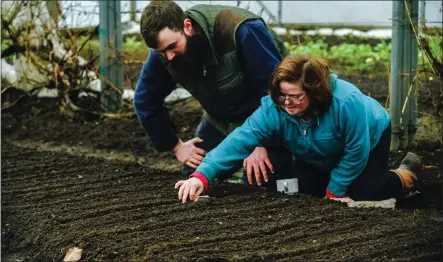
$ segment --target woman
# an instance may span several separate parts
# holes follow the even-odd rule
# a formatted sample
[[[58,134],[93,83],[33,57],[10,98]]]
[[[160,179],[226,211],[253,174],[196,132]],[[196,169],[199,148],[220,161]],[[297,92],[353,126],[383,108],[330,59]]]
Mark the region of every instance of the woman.
[[[365,200],[378,200],[401,196],[405,193],[415,189],[417,178],[417,172],[421,166],[420,157],[409,152],[398,169],[388,170],[388,157],[391,133],[389,114],[376,100],[363,94],[360,90],[350,83],[340,79],[335,74],[331,74],[327,64],[321,59],[305,55],[292,55],[283,59],[272,75],[269,90],[270,96],[264,97],[261,105],[247,120],[244,124],[233,132],[216,148],[207,155],[201,164],[188,180],[177,181],[175,188],[180,188],[178,195],[184,204],[188,198],[194,200],[206,189],[219,172],[231,170],[257,146],[282,146],[291,151],[294,157],[294,176],[298,177],[300,192],[342,201]]]

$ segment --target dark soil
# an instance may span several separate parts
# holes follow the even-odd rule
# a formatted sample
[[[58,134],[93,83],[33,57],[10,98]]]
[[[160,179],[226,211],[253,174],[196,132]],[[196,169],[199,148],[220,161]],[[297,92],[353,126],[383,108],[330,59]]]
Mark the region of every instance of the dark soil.
[[[75,156],[57,152],[43,152],[15,147],[4,141],[2,150],[2,261],[61,261],[68,248],[75,246],[83,249],[82,261],[180,261],[184,260],[211,261],[235,260],[250,261],[262,260],[271,261],[306,261],[321,260],[346,261],[383,260],[438,261],[442,256],[442,216],[436,209],[351,209],[343,204],[306,196],[286,196],[264,192],[260,189],[236,184],[224,185],[225,196],[205,202],[196,202],[184,205],[178,202],[173,187],[180,175],[122,162]]]
[[[421,175],[423,190],[420,196],[398,203],[396,209],[352,209],[343,204],[307,196],[286,196],[265,192],[260,188],[234,184],[222,184],[216,189],[224,195],[206,202],[195,202],[184,205],[178,202],[174,185],[181,177],[178,163],[171,154],[155,152],[133,113],[119,118],[99,118],[77,117],[71,120],[56,111],[50,101],[24,99],[21,103],[2,113],[1,190],[2,240],[1,261],[61,261],[68,248],[76,246],[83,249],[82,261],[178,261],[182,260],[213,261],[233,260],[250,261],[314,261],[318,260],[345,261],[379,260],[442,261],[443,230],[442,203],[442,153],[439,145],[421,142],[413,151],[422,156],[424,169]],[[198,103],[193,98],[169,104],[172,119],[181,138],[185,140],[192,138],[202,112]],[[387,93],[388,79],[361,76],[343,76],[384,104]],[[406,152],[390,154],[392,167],[397,167]],[[109,155],[112,160],[92,156],[96,150]],[[144,158],[142,162],[123,160],[128,155]],[[84,148],[86,152],[71,148]]]

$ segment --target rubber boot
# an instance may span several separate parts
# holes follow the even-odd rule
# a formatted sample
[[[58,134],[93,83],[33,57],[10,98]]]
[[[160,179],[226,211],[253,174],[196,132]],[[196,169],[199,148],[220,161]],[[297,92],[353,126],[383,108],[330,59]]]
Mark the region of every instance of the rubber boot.
[[[418,175],[421,169],[421,158],[417,155],[409,151],[400,164],[398,168],[392,171],[398,175],[402,184],[404,195],[401,197],[405,199],[420,193],[418,189]]]
[[[400,164],[400,165],[398,169],[405,169],[410,171],[415,174],[419,173],[421,169],[421,158],[417,154],[410,152],[407,153],[407,154]]]

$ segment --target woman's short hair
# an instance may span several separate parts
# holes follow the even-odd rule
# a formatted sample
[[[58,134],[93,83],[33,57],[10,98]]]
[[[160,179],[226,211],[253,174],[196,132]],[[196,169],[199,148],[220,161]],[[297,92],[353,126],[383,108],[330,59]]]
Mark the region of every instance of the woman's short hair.
[[[300,86],[307,94],[310,100],[309,112],[312,114],[316,114],[321,115],[328,110],[332,101],[332,90],[329,84],[330,78],[330,71],[326,61],[321,58],[308,55],[288,55],[278,65],[271,76],[269,88],[269,93],[275,104],[280,105],[277,100],[280,95],[280,83],[285,82],[302,85]]]

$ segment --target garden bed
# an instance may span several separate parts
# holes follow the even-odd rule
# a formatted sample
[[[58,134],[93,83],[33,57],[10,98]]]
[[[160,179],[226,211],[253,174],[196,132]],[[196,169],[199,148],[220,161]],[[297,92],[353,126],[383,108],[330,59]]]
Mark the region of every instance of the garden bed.
[[[421,196],[398,204],[395,210],[349,208],[343,204],[306,196],[286,196],[265,192],[259,188],[230,184],[221,186],[224,195],[209,202],[196,202],[184,205],[178,202],[174,183],[181,178],[178,163],[170,153],[159,153],[154,150],[134,115],[120,119],[69,119],[53,111],[26,110],[22,109],[2,114],[2,261],[60,261],[69,247],[83,248],[82,261],[176,261],[245,260],[292,261],[332,260],[336,261],[389,260],[435,261],[442,257],[442,154],[437,144],[421,141],[414,151],[423,157],[423,179],[424,189]],[[201,115],[200,105],[192,98],[167,105],[182,139],[191,139]],[[389,155],[392,167],[396,167],[407,152],[400,152]]]
[[[179,203],[174,186],[176,181],[183,178],[178,161],[169,153],[156,152],[137,120],[130,103],[126,103],[122,114],[106,117],[86,113],[69,118],[53,100],[25,96],[16,105],[2,111],[1,142],[2,167],[1,190],[2,261],[61,261],[68,248],[76,246],[83,249],[82,261],[222,261],[226,260],[307,261],[321,260],[342,261],[385,260],[435,261],[441,259],[443,226],[442,209],[442,151],[438,139],[441,134],[417,133],[418,146],[410,150],[423,157],[422,180],[424,187],[420,196],[398,203],[396,209],[363,209],[349,208],[344,204],[303,195],[289,196],[266,192],[260,188],[234,184],[221,184],[217,189],[222,195],[207,202]],[[185,100],[167,104],[179,136],[183,141],[192,138],[203,112],[199,104],[193,97]],[[345,65],[332,64],[331,68],[342,78],[355,84],[365,93],[386,104],[389,83],[387,74],[372,75],[360,73],[349,74]],[[420,130],[428,130],[421,116],[432,113],[432,106],[422,87],[419,91]],[[136,80],[142,64],[135,62],[125,66],[125,74]],[[396,168],[407,152],[390,153],[391,167]],[[2,93],[2,104],[21,96],[12,89]]]
[[[68,248],[76,246],[83,249],[82,261],[223,261],[227,260],[306,261],[322,260],[343,261],[384,260],[436,261],[442,258],[442,216],[435,207],[425,206],[403,207],[395,209],[365,209],[349,208],[345,204],[302,195],[298,196],[287,196],[265,192],[259,188],[235,184],[220,185],[225,195],[207,202],[195,202],[183,205],[176,198],[175,182],[182,177],[176,172],[170,172],[132,163],[81,156],[74,156],[61,152],[40,151],[13,146],[2,138],[2,261],[61,261]],[[432,177],[439,169],[430,170],[426,174],[432,184]],[[426,156],[425,164],[434,164],[432,157]]]

